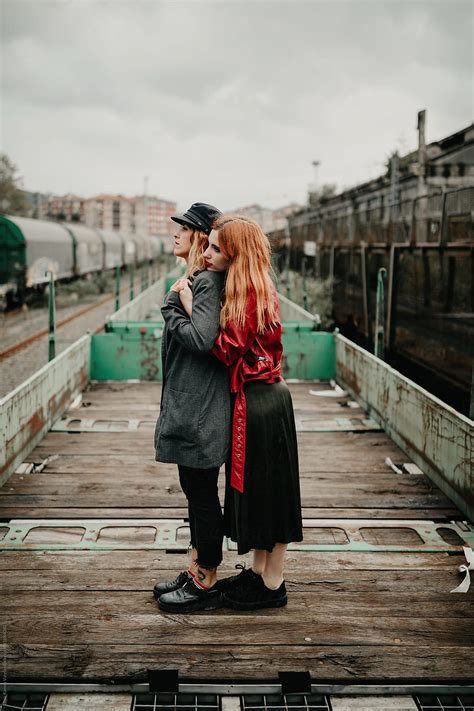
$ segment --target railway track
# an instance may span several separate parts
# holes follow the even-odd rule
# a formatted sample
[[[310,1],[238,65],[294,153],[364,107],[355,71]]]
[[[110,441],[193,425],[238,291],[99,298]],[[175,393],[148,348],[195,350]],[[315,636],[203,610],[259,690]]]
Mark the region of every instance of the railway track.
[[[0,351],[0,361],[10,357],[27,347],[36,341],[48,335],[48,328],[43,328]],[[105,303],[109,303],[115,297],[112,293],[92,303],[80,308],[68,316],[56,322],[56,329],[60,329],[67,324],[97,308]]]
[[[0,397],[6,395],[48,362],[48,340],[47,313],[41,313],[41,319],[47,327],[37,328],[38,316],[23,325],[25,330],[29,330],[34,324],[34,330],[22,338],[14,340],[0,351]],[[114,293],[109,293],[93,302],[73,309],[69,307],[61,309],[63,316],[56,322],[56,353],[60,353],[72,343],[88,331],[99,332],[103,329],[105,320],[113,308]],[[128,303],[129,291],[127,286],[121,290],[121,304]],[[4,326],[5,336],[3,340],[8,341],[8,329],[11,324],[7,322]],[[15,324],[15,332],[19,327],[24,324]]]

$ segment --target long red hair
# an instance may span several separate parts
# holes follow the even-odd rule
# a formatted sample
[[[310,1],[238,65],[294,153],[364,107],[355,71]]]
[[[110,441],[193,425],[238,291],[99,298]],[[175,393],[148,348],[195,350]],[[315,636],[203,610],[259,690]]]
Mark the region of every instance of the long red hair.
[[[258,333],[263,332],[268,324],[273,324],[276,319],[276,307],[274,301],[274,288],[270,277],[271,267],[271,249],[269,241],[259,225],[252,220],[238,215],[223,215],[214,222],[213,229],[218,231],[220,251],[229,262],[225,288],[225,298],[220,321],[223,329],[229,320],[235,321],[241,327],[244,323],[249,290],[253,289],[255,293]]]

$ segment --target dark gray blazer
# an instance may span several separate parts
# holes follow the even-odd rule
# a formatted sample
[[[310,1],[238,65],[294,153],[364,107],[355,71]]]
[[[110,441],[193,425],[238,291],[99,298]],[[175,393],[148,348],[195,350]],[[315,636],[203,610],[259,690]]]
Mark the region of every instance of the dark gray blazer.
[[[222,291],[224,284],[224,273],[203,271],[195,279],[192,287],[193,295],[192,319],[187,316],[176,292],[169,292],[161,309],[165,323],[163,338],[163,379],[161,409],[155,430],[156,461],[171,462],[194,468],[209,468],[222,465],[226,460],[229,452],[231,425],[230,391],[228,369],[209,353],[218,333]]]

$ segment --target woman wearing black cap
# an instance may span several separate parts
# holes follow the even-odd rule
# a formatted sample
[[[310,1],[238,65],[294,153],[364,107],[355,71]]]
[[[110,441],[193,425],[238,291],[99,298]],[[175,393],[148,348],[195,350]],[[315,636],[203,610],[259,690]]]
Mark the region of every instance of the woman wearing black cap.
[[[221,328],[212,348],[213,356],[229,367],[233,406],[231,455],[227,472],[225,507],[226,534],[237,543],[239,555],[253,550],[252,568],[243,570],[238,576],[220,582],[225,606],[240,610],[252,610],[286,606],[287,594],[284,579],[284,566],[287,544],[302,540],[302,527],[297,442],[293,407],[290,393],[282,377],[282,331],[278,298],[270,276],[271,254],[269,241],[257,223],[239,215],[223,215],[215,221],[204,256],[208,270],[220,273],[226,272],[225,293],[220,321]],[[184,284],[179,294],[190,320],[194,317],[193,294]]]
[[[154,589],[154,596],[160,600],[160,607],[166,611],[187,612],[204,609],[213,609],[221,605],[221,595],[216,585],[216,570],[222,560],[223,520],[217,487],[219,468],[227,459],[230,443],[230,394],[227,368],[209,354],[218,332],[224,273],[204,271],[203,253],[214,221],[221,213],[213,206],[203,203],[194,203],[185,213],[171,218],[182,227],[175,234],[174,254],[187,260],[187,274],[195,276],[192,286],[193,298],[193,318],[182,322],[184,311],[178,295],[182,280],[175,283],[166,297],[162,312],[165,323],[162,348],[163,376],[161,407],[155,431],[156,461],[178,464],[180,484],[187,498],[192,549],[190,566],[173,581],[158,583]]]

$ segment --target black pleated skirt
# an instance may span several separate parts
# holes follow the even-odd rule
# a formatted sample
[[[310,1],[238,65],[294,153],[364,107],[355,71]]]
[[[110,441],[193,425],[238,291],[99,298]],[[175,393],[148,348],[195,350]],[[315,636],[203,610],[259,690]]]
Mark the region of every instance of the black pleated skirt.
[[[242,494],[230,486],[230,465],[226,464],[225,527],[226,535],[238,543],[238,554],[244,554],[253,549],[272,551],[275,544],[295,542],[303,540],[296,431],[291,395],[285,382],[269,384],[262,381],[256,381],[245,384],[245,392],[247,407],[246,432],[246,451],[244,489]]]

